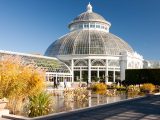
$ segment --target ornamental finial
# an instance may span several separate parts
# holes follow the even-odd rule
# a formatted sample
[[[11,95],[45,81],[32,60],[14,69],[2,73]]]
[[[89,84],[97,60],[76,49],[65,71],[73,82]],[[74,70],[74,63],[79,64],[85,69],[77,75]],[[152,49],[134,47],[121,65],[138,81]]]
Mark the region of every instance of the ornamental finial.
[[[87,12],[92,12],[92,7],[89,1],[89,4],[87,6]]]

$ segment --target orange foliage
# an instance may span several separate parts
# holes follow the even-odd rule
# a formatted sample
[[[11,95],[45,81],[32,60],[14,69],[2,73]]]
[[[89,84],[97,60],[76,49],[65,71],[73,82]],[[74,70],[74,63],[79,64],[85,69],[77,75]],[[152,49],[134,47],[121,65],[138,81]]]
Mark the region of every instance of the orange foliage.
[[[35,95],[42,91],[44,87],[45,73],[42,69],[33,64],[26,64],[20,57],[14,56],[3,56],[3,57],[0,61],[0,98],[6,97],[10,100],[12,99],[23,100],[27,97],[33,95]]]
[[[151,83],[146,83],[141,86],[141,91],[144,91],[147,92],[145,91],[152,92],[155,90],[155,85],[154,85]]]
[[[103,90],[107,90],[107,88],[106,84],[102,83],[96,83],[92,85],[91,88],[93,91]]]

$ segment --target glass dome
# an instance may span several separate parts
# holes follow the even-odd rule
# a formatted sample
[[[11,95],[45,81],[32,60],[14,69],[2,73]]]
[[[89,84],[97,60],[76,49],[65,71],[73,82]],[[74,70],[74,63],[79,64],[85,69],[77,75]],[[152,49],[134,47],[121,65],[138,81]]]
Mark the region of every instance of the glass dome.
[[[130,52],[130,53],[134,52],[133,50],[125,41],[118,37],[108,32],[111,25],[108,21],[106,21],[103,17],[98,14],[93,12],[92,10],[92,6],[89,4],[88,3],[87,10],[87,11],[81,14],[77,17],[69,24],[69,28],[71,31],[71,32],[64,36],[63,36],[51,44],[48,48],[45,53],[46,56],[55,56],[55,57],[59,55],[112,55],[112,56],[121,54],[121,52]]]
[[[133,52],[133,50],[125,41],[114,35],[110,33],[107,33],[103,31],[89,30],[79,30],[71,32],[70,33],[57,40],[50,45],[45,54],[47,56],[65,55],[69,55],[90,54],[96,55],[94,54],[111,55],[120,55],[120,53],[125,51],[129,52]]]

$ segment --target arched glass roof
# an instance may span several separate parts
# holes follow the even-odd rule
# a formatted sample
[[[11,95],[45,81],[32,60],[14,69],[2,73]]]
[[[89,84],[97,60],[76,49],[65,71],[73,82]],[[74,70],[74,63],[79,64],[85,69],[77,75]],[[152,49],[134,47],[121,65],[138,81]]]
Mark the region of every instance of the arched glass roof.
[[[47,56],[66,55],[83,55],[90,54],[97,55],[95,54],[108,55],[120,55],[120,53],[125,51],[133,53],[133,50],[125,41],[118,37],[110,33],[102,32],[104,31],[90,30],[78,30],[76,31],[70,32],[70,33],[57,40],[50,45],[45,54]]]
[[[26,54],[14,52],[4,51],[0,50],[0,58],[2,58],[2,57],[7,55],[14,56],[19,56],[23,59],[21,60],[24,60],[25,64],[31,64],[33,63],[40,67],[44,68],[47,72],[63,73],[71,73],[70,68],[64,63],[55,58],[52,58],[38,55]]]

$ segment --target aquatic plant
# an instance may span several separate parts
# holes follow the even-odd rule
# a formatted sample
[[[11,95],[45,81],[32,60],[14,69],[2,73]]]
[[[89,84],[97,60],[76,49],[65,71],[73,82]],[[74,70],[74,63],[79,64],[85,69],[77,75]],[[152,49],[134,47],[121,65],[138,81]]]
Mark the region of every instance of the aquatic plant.
[[[53,102],[52,95],[45,92],[41,92],[40,94],[32,96],[29,97],[29,102],[25,108],[25,112],[26,111],[28,116],[30,117],[34,117],[39,116],[46,115],[53,112]]]
[[[82,102],[86,100],[87,100],[88,95],[88,91],[84,88],[78,88],[74,89],[70,90],[72,89],[68,89],[64,90],[64,95],[65,101],[75,101]]]

